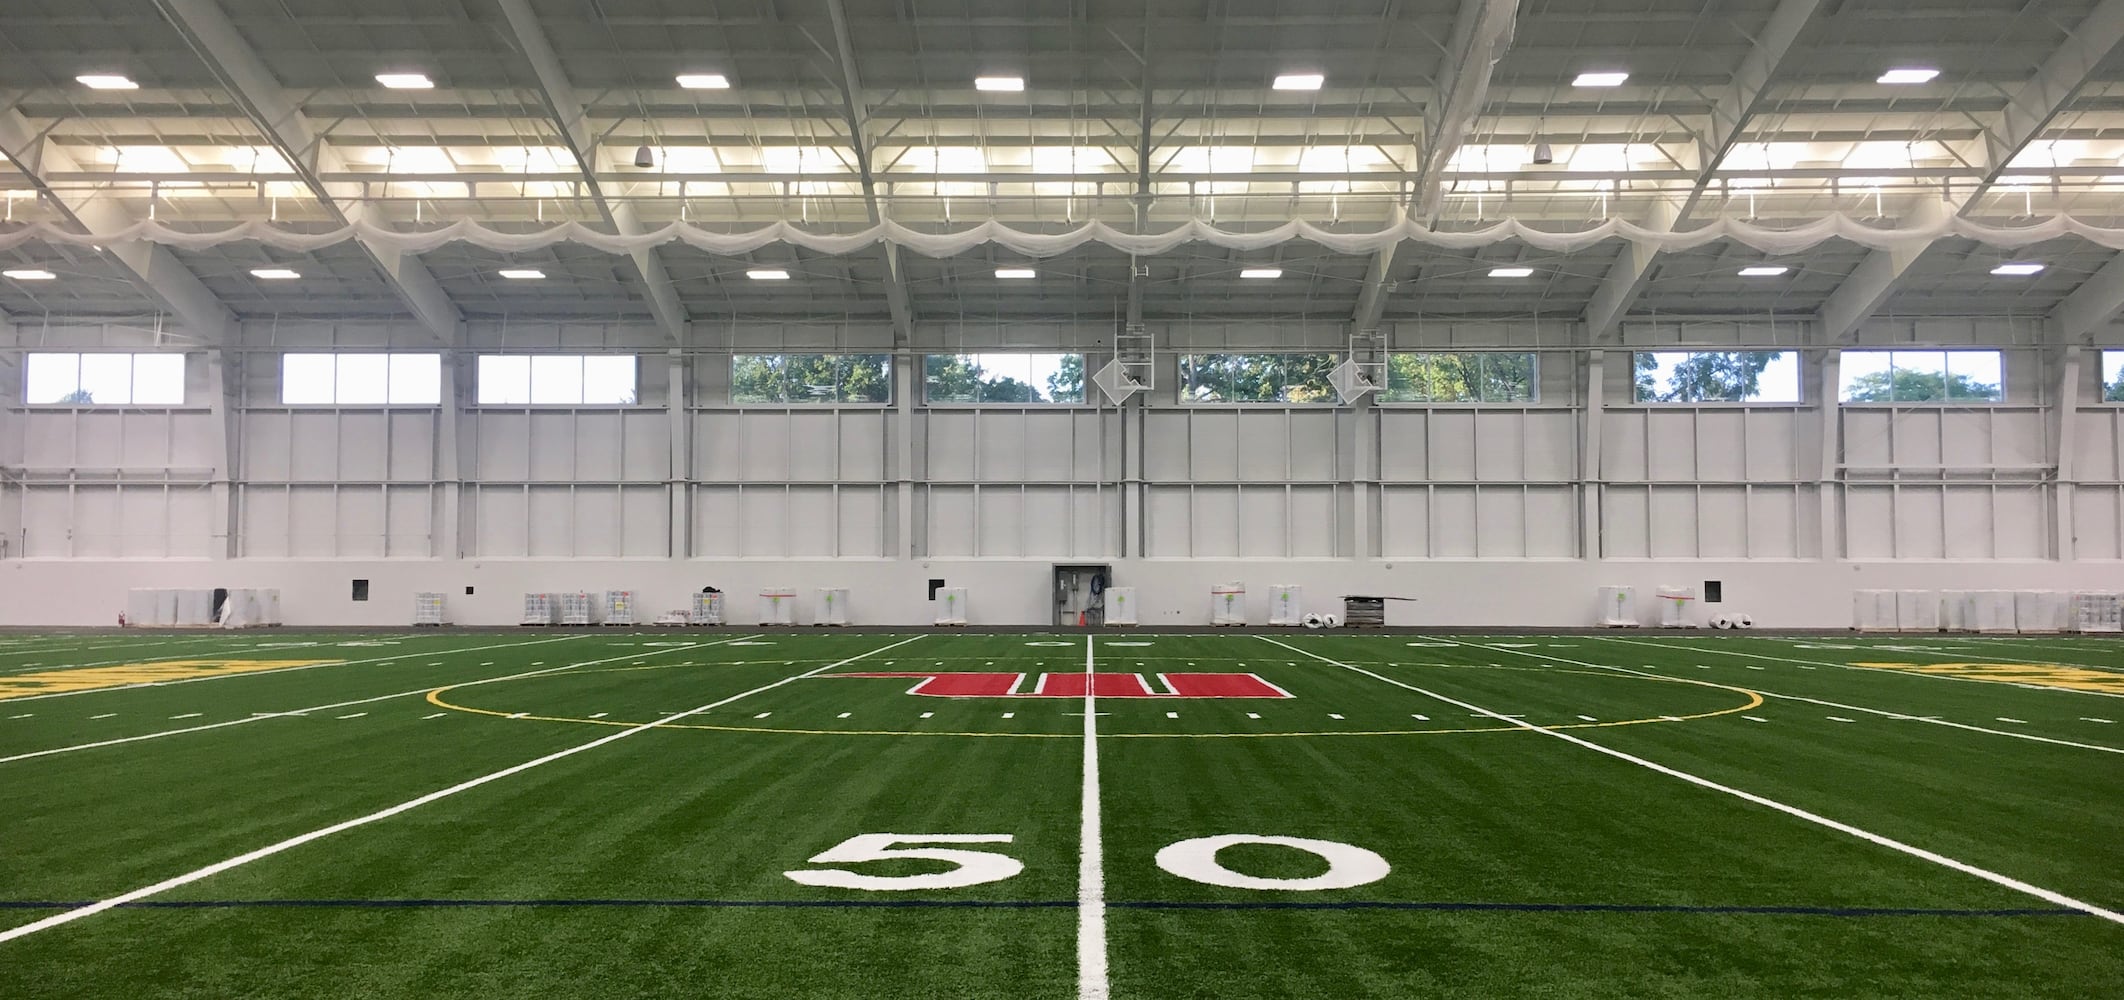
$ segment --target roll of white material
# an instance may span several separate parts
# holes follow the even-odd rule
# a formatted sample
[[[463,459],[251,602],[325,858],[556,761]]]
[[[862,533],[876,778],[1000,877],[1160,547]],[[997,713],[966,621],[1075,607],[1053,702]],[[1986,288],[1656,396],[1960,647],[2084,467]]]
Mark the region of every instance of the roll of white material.
[[[1752,629],[1755,625],[1752,617],[1746,614],[1739,614],[1734,617],[1734,627],[1744,629]]]
[[[1321,615],[1317,613],[1308,613],[1303,616],[1302,620],[1304,627],[1311,629],[1318,629],[1323,628],[1325,624]]]
[[[1341,622],[1340,616],[1331,612],[1322,615],[1323,626],[1327,628],[1335,628],[1340,626]]]
[[[1731,629],[1735,627],[1735,623],[1729,616],[1723,615],[1717,615],[1711,621],[1711,625],[1716,629]]]

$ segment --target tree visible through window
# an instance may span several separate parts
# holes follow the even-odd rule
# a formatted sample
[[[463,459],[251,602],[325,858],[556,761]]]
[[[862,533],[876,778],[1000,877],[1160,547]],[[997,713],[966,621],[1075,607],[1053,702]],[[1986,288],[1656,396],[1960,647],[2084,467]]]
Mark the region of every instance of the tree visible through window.
[[[2103,401],[2108,402],[2124,402],[2124,351],[2102,351],[2101,356],[2101,374],[2103,390]]]
[[[1387,403],[1527,403],[1535,399],[1536,359],[1532,352],[1441,352],[1433,353],[1392,353],[1388,360],[1388,385],[1378,399]]]
[[[882,354],[841,355],[734,355],[732,361],[732,401],[741,404],[791,404],[890,403],[892,396],[891,355]]]
[[[1330,376],[1341,359],[1332,354],[1200,354],[1181,357],[1182,401],[1201,403],[1247,403],[1256,402],[1333,403],[1337,398]]]
[[[1965,350],[1961,351],[1845,351],[1840,358],[1842,401],[1848,403],[1914,403],[1999,402],[2002,398],[2002,353],[1998,351]]]
[[[932,355],[925,357],[925,398],[932,403],[1080,403],[1084,401],[1084,356],[1076,354],[994,354]]]
[[[1778,351],[1732,351],[1728,352],[1641,352],[1634,354],[1634,400],[1643,403],[1742,402],[1797,403],[1801,398],[1797,357],[1793,353]]]

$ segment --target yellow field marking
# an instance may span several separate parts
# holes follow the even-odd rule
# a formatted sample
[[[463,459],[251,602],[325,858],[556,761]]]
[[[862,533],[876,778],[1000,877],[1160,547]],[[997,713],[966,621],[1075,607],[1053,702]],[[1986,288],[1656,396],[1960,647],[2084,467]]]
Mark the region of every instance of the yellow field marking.
[[[1747,696],[1747,703],[1735,707],[1689,715],[1673,715],[1604,722],[1546,726],[1548,730],[1591,729],[1691,721],[1750,711],[1764,704],[1764,696],[1748,689],[1688,678],[1639,677],[1587,670],[1558,670],[1542,672],[1571,673],[1614,679],[1636,679],[1713,688]],[[1236,733],[1100,733],[1103,739],[1242,739],[1265,738],[1435,735],[1538,731],[1518,726],[1502,726],[1481,728],[1363,731]],[[826,730],[712,725],[690,723],[662,725],[658,728],[774,734],[835,736],[937,736],[982,738],[1082,739],[1082,733],[1017,733],[929,731]],[[618,720],[543,716],[462,706],[444,700],[441,696],[462,684],[430,690],[425,699],[436,707],[516,721],[535,721],[619,727],[639,726],[645,723]]]
[[[1916,664],[1910,663],[1858,662],[1855,667],[1947,676],[1960,679],[2012,684],[2036,684],[2045,686],[2124,695],[2124,673],[2058,665],[2036,664],[1956,663]]]
[[[0,677],[0,700],[24,696],[81,691],[298,667],[313,666],[342,662],[337,660],[267,660],[197,659],[160,661],[93,668],[51,670],[28,674]]]

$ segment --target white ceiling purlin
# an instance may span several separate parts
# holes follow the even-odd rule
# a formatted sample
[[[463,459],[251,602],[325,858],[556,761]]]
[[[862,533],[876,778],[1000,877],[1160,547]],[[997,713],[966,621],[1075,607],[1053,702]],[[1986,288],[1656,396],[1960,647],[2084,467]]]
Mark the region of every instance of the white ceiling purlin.
[[[214,0],[154,0],[165,18],[180,34],[254,125],[316,198],[320,206],[344,224],[364,217],[364,205],[342,206],[320,175],[345,172],[345,166],[309,123],[300,108]],[[381,250],[363,238],[356,240],[387,278],[395,293],[419,322],[445,346],[456,343],[463,318],[437,281],[419,260],[394,251]]]
[[[1130,53],[1138,63],[1141,73],[1137,110],[1138,118],[1135,189],[1131,201],[1136,234],[1144,232],[1154,198],[1151,161],[1155,138],[1153,67],[1150,61],[1153,20],[1150,16],[1150,0],[1146,0],[1146,14],[1139,48]],[[1148,267],[1132,252],[1129,258],[1130,271],[1124,318],[1124,329],[1132,334],[1144,328],[1144,302],[1149,282]]]
[[[835,57],[844,78],[840,81],[849,131],[849,141],[854,153],[867,212],[874,225],[886,220],[877,194],[868,127],[868,117],[846,14],[841,0],[827,0],[836,43]],[[885,272],[885,288],[896,341],[901,344],[912,343],[914,319],[908,288],[897,245],[889,240],[881,240],[878,246]]]
[[[2011,94],[2005,108],[1984,131],[1989,160],[1983,180],[1965,196],[1944,198],[1938,209],[1961,215],[1976,209],[1997,184],[2014,159],[2033,143],[2087,82],[2100,63],[2124,40],[2124,0],[2105,0],[2068,34],[2067,38],[2030,79]],[[1834,292],[1821,311],[1823,337],[1831,343],[1850,337],[1890,297],[1924,247],[1876,251]],[[2083,300],[2076,292],[2051,315],[2055,324],[2101,315],[2101,322],[2115,315],[2114,308],[2103,316],[2095,306],[2103,296],[2098,288]],[[2093,285],[2103,277],[2099,274],[2088,283]],[[2080,300],[2069,315],[2065,309]]]
[[[1713,108],[1708,134],[1701,139],[1702,157],[1691,189],[1679,206],[1661,201],[1650,224],[1671,231],[1686,224],[1709,190],[1718,169],[1760,109],[1782,61],[1820,6],[1822,0],[1784,0],[1777,8]],[[1594,342],[1613,333],[1643,293],[1657,252],[1634,243],[1620,256],[1589,303],[1585,318],[1586,336]]]
[[[182,322],[188,334],[207,344],[224,345],[233,342],[237,321],[232,311],[165,246],[143,241],[127,240],[105,244],[105,250],[130,282]],[[0,155],[10,160],[41,197],[72,226],[86,234],[119,232],[137,222],[115,202],[93,196],[77,206],[67,204],[43,177],[44,172],[66,172],[80,169],[68,153],[43,138],[17,110],[0,108]]]
[[[561,140],[566,144],[579,166],[583,186],[602,216],[622,235],[641,235],[645,230],[630,203],[615,203],[606,197],[597,178],[597,143],[587,121],[585,109],[541,25],[526,0],[498,0],[519,49],[530,64],[539,83],[539,91]],[[688,317],[657,251],[652,246],[629,252],[642,285],[645,300],[657,324],[673,344],[683,346]]]

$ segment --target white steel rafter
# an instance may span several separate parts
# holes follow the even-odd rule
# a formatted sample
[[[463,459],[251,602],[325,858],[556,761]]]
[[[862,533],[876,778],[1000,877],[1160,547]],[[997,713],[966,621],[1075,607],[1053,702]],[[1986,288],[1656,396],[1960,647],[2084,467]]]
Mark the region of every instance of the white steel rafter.
[[[527,0],[498,0],[519,50],[530,64],[539,83],[539,92],[557,133],[579,166],[581,184],[602,217],[622,235],[640,235],[644,228],[631,204],[607,198],[597,176],[597,137],[591,132],[584,107],[548,38]],[[657,324],[674,345],[683,346],[688,317],[656,249],[646,248],[628,254],[635,266],[645,300]]]
[[[232,311],[166,247],[158,244],[128,240],[109,243],[104,251],[131,283],[182,323],[189,335],[206,344],[226,344],[233,340],[237,321]],[[40,134],[20,113],[10,108],[0,108],[0,155],[11,161],[34,190],[69,225],[85,234],[117,232],[138,222],[116,203],[93,195],[72,205],[45,179],[49,174],[78,171],[79,166],[67,152]]]
[[[2016,157],[2036,141],[2087,82],[2101,62],[2124,41],[2124,0],[2106,0],[2078,24],[2031,78],[2011,94],[2005,108],[1985,125],[1983,134],[1988,154],[1984,176],[1974,188],[1959,195],[1951,193],[1935,210],[1965,215],[1981,207]],[[1899,283],[1926,248],[1916,246],[1902,251],[1874,250],[1825,303],[1820,313],[1823,337],[1832,343],[1851,337],[1894,293]],[[2103,293],[2101,278],[2114,270],[2107,267],[2086,286],[2059,306],[2050,319],[2055,330],[2062,333],[2078,322],[2105,322],[2116,314],[2117,307],[2102,308],[2103,302],[2117,293]],[[2074,336],[2087,331],[2078,329],[2065,335]]]
[[[854,154],[867,214],[873,224],[885,221],[874,172],[867,106],[854,53],[853,42],[842,0],[827,0],[835,39],[834,57],[843,77],[837,84],[843,95],[850,145]],[[880,242],[879,249],[885,274],[885,288],[896,341],[903,345],[912,343],[914,318],[906,280],[897,245],[888,240]]]
[[[345,163],[334,152],[215,0],[155,0],[156,6],[242,110],[267,143],[271,144],[327,213],[344,224],[369,216],[359,198],[342,199],[322,177],[347,171]],[[358,243],[385,276],[391,288],[421,325],[446,346],[456,343],[463,318],[433,275],[418,258],[359,239]]]
[[[1783,0],[1734,75],[1731,85],[1718,98],[1700,145],[1701,160],[1690,190],[1678,205],[1665,200],[1658,201],[1649,225],[1669,231],[1684,227],[1709,192],[1718,169],[1758,112],[1785,56],[1821,6],[1821,0]],[[1637,243],[1627,245],[1589,302],[1585,317],[1587,338],[1596,342],[1613,334],[1645,290],[1657,251]]]

